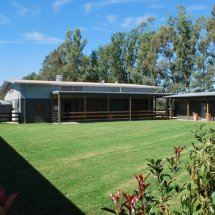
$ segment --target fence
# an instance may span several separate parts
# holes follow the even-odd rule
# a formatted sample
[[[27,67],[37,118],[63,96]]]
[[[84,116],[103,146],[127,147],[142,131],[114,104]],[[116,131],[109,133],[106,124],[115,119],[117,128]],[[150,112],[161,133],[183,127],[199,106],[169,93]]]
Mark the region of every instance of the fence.
[[[0,123],[3,122],[15,122],[20,123],[21,121],[21,113],[13,113],[9,112],[11,113],[0,113]]]
[[[68,122],[75,121],[79,122],[84,121],[106,121],[125,120],[132,120],[151,119],[169,119],[170,115],[165,111],[131,111],[133,112],[127,111],[97,111],[95,112],[63,112],[60,114],[60,118],[61,116],[60,122]],[[53,110],[52,115],[52,122],[58,122],[58,112]]]

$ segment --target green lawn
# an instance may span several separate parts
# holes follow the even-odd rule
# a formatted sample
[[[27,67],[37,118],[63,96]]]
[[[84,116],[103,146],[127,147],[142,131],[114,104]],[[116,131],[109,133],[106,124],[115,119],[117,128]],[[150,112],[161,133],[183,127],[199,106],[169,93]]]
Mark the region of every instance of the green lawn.
[[[187,146],[183,158],[185,162],[193,135],[189,132],[194,129],[199,123],[179,121],[167,121],[162,121],[106,122],[102,123],[70,124],[61,125],[55,124],[30,124],[22,125],[0,124],[0,135],[2,138],[0,144],[0,184],[3,184],[9,192],[16,191],[20,192],[15,205],[15,214],[31,215],[62,214],[102,214],[100,208],[104,206],[110,206],[111,203],[107,197],[108,193],[115,192],[119,189],[129,191],[134,189],[136,184],[134,175],[146,172],[146,158],[154,158],[171,156],[173,151],[172,146]],[[178,178],[182,181],[186,179],[184,171]],[[214,126],[214,124],[208,124],[207,126]]]

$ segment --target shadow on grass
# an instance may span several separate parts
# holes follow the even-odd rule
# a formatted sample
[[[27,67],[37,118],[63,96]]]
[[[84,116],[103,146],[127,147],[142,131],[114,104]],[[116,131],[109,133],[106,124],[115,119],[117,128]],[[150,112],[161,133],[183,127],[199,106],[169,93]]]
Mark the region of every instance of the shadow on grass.
[[[0,137],[0,184],[3,185],[7,193],[11,194],[13,192],[19,192],[18,196],[14,203],[11,214],[16,215],[84,215],[84,213],[79,209],[71,202],[44,177],[30,164],[8,144],[4,139]]]

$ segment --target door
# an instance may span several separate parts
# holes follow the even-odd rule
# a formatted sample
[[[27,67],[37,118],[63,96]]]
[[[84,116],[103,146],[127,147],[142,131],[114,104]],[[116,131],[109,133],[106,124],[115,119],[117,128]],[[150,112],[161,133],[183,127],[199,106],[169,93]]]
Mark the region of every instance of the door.
[[[206,118],[206,115],[205,115],[207,111],[207,103],[205,102],[203,103],[201,103],[201,111],[200,115],[201,113],[201,118]]]

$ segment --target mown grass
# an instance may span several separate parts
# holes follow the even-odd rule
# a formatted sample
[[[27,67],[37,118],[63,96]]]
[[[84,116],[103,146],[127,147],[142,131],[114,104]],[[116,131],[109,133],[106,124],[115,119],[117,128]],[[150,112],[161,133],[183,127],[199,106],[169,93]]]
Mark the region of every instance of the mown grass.
[[[146,172],[146,158],[164,158],[172,155],[173,151],[173,146],[187,146],[183,158],[184,164],[188,157],[188,151],[193,140],[193,136],[190,131],[199,123],[178,121],[135,121],[131,122],[122,122],[94,123],[62,125],[54,124],[27,124],[18,125],[0,124],[0,136],[24,158],[29,163],[59,191],[83,212],[86,214],[102,214],[100,208],[104,206],[110,206],[111,202],[107,197],[108,193],[115,192],[119,189],[130,191],[137,187],[134,175]],[[13,187],[12,182],[3,181],[10,189],[16,191],[16,182]],[[186,182],[186,172],[182,172],[179,176],[179,181]],[[30,182],[23,178],[23,187]],[[21,195],[20,201],[25,201],[25,195]],[[18,170],[14,168],[14,176]],[[214,124],[208,124],[209,128]],[[46,214],[39,211],[38,214]]]

